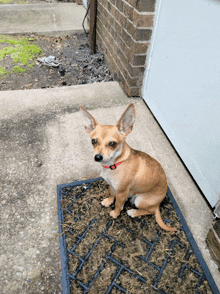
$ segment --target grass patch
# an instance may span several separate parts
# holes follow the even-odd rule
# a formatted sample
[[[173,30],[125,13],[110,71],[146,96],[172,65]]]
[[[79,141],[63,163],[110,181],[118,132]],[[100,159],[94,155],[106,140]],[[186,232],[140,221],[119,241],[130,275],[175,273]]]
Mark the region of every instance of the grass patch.
[[[24,1],[8,0],[0,0],[0,4],[9,4],[13,2],[13,3],[20,4],[26,4],[26,2]]]
[[[7,4],[12,2],[14,0],[0,0],[0,4]]]
[[[14,66],[13,69],[14,74],[15,73],[24,72],[27,70],[19,66]]]
[[[5,46],[4,48],[0,50],[0,61],[8,57],[9,55],[12,60],[13,64],[15,64],[10,72],[7,72],[5,68],[1,69],[0,72],[1,75],[14,72],[14,73],[23,72],[27,70],[28,69],[24,67],[33,67],[34,63],[33,64],[33,59],[37,57],[42,52],[41,48],[33,43],[33,38],[27,38],[25,37],[21,38],[9,37],[4,35],[0,35],[0,43],[4,44]]]
[[[6,69],[0,66],[0,76],[6,74],[7,73]]]

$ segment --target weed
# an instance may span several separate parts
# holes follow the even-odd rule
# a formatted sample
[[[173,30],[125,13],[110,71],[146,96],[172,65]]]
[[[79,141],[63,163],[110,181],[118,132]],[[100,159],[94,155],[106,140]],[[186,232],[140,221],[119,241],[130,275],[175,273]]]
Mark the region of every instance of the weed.
[[[34,63],[33,63],[26,65],[30,68],[34,68],[32,67],[36,64]]]
[[[0,4],[8,4],[12,2],[13,2],[17,4],[26,4],[26,2],[25,1],[21,1],[9,0],[0,0]]]
[[[6,4],[12,2],[12,0],[0,0],[0,4]]]
[[[0,66],[0,76],[6,74],[7,73],[6,69]]]
[[[15,73],[24,72],[27,70],[19,66],[14,66],[13,69],[14,74]]]
[[[33,38],[29,38],[29,39],[25,37],[19,39],[10,37],[4,35],[0,35],[0,43],[7,44],[11,45],[4,48],[0,50],[0,61],[4,59],[6,56],[10,56],[13,61],[17,65],[13,67],[13,72],[17,73],[27,71],[24,67],[25,65],[31,68],[34,65],[33,60],[35,58],[42,52],[41,48],[33,43]],[[5,70],[1,70],[2,74],[6,74],[8,72]],[[22,64],[23,66],[20,65]]]

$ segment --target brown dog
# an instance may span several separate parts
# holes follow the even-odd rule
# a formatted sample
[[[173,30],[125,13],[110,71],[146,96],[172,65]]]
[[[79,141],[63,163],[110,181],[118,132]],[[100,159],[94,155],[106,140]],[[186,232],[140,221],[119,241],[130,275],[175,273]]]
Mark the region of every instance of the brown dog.
[[[177,229],[166,225],[163,221],[160,213],[159,206],[166,194],[167,190],[167,181],[165,173],[162,167],[154,158],[143,152],[135,150],[129,147],[125,140],[126,137],[132,130],[135,118],[135,111],[133,103],[128,106],[115,126],[111,125],[100,125],[90,113],[81,106],[81,110],[87,121],[85,128],[90,135],[95,154],[94,159],[102,164],[102,171],[101,175],[109,184],[110,196],[102,201],[102,205],[106,207],[110,206],[116,197],[115,208],[109,213],[113,218],[117,218],[123,208],[125,201],[131,197],[131,201],[138,208],[127,210],[129,216],[134,217],[142,215],[146,215],[155,214],[157,223],[165,230],[170,231],[176,231]]]

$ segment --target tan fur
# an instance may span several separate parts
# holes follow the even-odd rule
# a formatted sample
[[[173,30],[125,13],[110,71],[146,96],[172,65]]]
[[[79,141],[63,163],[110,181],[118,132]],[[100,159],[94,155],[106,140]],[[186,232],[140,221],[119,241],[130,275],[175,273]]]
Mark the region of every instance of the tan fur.
[[[147,154],[133,149],[126,143],[125,138],[131,131],[133,126],[135,114],[134,106],[133,103],[128,106],[115,126],[109,125],[100,125],[89,112],[87,112],[81,105],[81,111],[89,122],[84,126],[92,139],[97,141],[97,145],[94,146],[95,155],[100,154],[103,158],[101,162],[102,167],[102,171],[101,175],[109,184],[110,197],[102,201],[102,205],[106,207],[110,206],[116,197],[115,205],[115,209],[109,213],[113,218],[117,218],[123,208],[125,201],[131,196],[133,202],[138,209],[132,209],[127,211],[129,216],[134,217],[141,215],[155,214],[157,223],[165,230],[170,231],[175,231],[178,229],[167,226],[163,221],[160,214],[159,206],[166,194],[167,190],[167,181],[165,173],[159,162]],[[103,166],[109,166],[121,161],[123,162],[114,170],[104,168]],[[108,145],[112,141],[117,143],[117,146],[113,148]]]

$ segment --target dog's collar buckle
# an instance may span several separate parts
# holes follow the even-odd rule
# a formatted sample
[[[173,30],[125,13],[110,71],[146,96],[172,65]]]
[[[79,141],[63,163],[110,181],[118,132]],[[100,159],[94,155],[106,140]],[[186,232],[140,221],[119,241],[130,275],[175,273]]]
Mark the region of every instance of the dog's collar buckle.
[[[108,167],[112,170],[113,170],[117,168],[118,167],[114,164]]]
[[[105,168],[110,168],[111,170],[115,170],[119,164],[120,165],[122,162],[123,161],[119,162],[110,166],[102,166]]]

